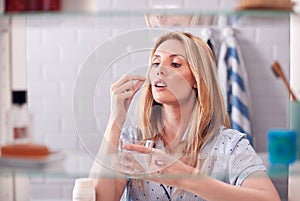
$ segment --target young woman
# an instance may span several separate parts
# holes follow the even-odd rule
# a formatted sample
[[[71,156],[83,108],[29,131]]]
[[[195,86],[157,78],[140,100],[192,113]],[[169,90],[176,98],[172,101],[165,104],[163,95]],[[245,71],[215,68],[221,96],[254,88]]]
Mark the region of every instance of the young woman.
[[[140,180],[125,179],[120,177],[113,178],[103,177],[94,178],[97,200],[119,200],[125,190],[128,200],[222,200],[239,201],[280,200],[277,192],[267,174],[264,165],[251,146],[243,133],[230,129],[230,125],[215,71],[216,67],[212,52],[207,44],[199,38],[187,33],[172,32],[161,36],[155,44],[150,56],[150,63],[146,77],[131,75],[125,75],[111,87],[111,98],[112,110],[110,118],[105,134],[106,143],[111,146],[102,145],[98,153],[105,154],[114,153],[120,138],[131,136],[139,136],[143,139],[152,139],[155,143],[154,148],[150,148],[140,145],[130,144],[122,148],[146,154],[153,154],[152,162],[157,171],[152,172]],[[131,100],[135,94],[142,87],[139,106],[140,116],[138,126],[126,129],[122,129]],[[105,175],[110,170],[95,162],[90,172],[100,171]]]

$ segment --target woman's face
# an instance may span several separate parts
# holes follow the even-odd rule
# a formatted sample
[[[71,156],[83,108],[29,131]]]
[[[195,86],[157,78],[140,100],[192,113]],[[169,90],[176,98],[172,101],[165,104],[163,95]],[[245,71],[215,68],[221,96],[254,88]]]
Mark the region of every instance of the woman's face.
[[[194,102],[195,95],[193,87],[196,87],[195,80],[190,68],[186,59],[186,55],[183,43],[179,41],[174,39],[170,39],[162,43],[157,49],[154,54],[152,58],[152,64],[150,74],[151,88],[154,100],[159,103],[164,104],[181,104],[190,101]]]
[[[164,27],[181,26],[189,26],[191,20],[191,16],[178,16],[156,15],[150,15],[148,18],[150,27]]]

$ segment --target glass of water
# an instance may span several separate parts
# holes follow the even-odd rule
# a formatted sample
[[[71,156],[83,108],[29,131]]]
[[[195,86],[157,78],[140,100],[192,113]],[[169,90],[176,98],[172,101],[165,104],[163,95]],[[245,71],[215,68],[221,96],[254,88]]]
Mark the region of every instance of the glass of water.
[[[138,144],[143,145],[147,147],[153,147],[154,142],[151,140],[138,140],[135,138],[126,137],[128,138],[120,138],[119,142],[118,151],[117,161],[114,162],[114,169],[118,172],[131,176],[143,174],[147,174],[151,160],[151,154],[145,154],[134,151],[127,150],[122,147],[126,144]]]

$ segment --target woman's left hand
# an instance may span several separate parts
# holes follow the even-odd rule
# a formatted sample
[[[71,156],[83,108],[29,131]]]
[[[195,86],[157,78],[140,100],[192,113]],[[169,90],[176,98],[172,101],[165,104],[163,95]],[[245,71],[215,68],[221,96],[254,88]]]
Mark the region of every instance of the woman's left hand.
[[[160,150],[143,146],[144,145],[131,144],[127,144],[122,147],[128,150],[138,152],[142,154],[151,154],[151,160],[148,166],[148,170],[144,171],[151,174],[145,174],[146,178],[145,179],[171,186],[177,186],[181,185],[178,182],[183,178],[193,177],[192,173],[196,170],[195,168],[185,164],[180,159],[180,157],[171,156]],[[149,178],[146,176],[149,175]]]

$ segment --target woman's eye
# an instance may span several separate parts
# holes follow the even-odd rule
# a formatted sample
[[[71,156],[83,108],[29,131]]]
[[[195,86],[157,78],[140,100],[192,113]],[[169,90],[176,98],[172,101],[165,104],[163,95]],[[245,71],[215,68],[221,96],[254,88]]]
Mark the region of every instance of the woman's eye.
[[[181,64],[173,62],[172,61],[171,66],[177,68],[181,66]]]
[[[154,62],[153,64],[152,62],[152,67],[158,67],[160,63],[156,62]]]

